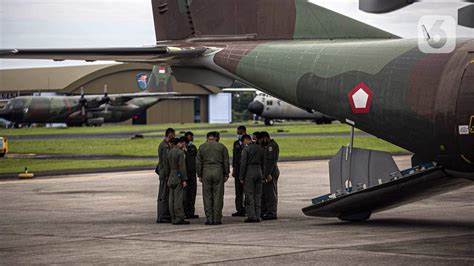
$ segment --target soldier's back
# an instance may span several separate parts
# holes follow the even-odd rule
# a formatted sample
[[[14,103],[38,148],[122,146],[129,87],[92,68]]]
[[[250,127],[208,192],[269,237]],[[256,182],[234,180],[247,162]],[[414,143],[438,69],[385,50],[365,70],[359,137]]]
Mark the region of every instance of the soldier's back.
[[[187,171],[190,172],[187,174],[195,175],[196,169],[196,163],[197,149],[195,145],[189,145],[186,149],[186,153],[185,151],[186,157],[185,156],[186,162]]]
[[[170,150],[170,147],[168,143],[164,140],[159,144],[158,150],[159,160],[159,167],[160,169],[164,169],[166,167],[167,161],[167,157]]]
[[[225,159],[224,154],[226,149],[224,145],[220,143],[216,142],[208,142],[203,144],[199,147],[202,157],[204,166],[205,165],[216,165],[223,164]]]
[[[168,154],[168,162],[170,170],[178,170],[179,168],[179,155],[180,157],[183,153],[184,155],[184,151],[178,148],[174,148],[170,150]]]
[[[247,164],[253,165],[254,164],[263,164],[264,150],[260,145],[255,144],[251,144],[246,147],[248,155],[247,160]]]

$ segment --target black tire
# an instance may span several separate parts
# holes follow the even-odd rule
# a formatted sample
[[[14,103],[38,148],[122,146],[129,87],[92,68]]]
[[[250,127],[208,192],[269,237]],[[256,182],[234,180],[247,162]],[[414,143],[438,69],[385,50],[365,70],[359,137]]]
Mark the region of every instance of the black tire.
[[[325,116],[324,119],[324,123],[327,124],[332,124],[332,123],[334,119],[333,119],[329,117]]]
[[[82,127],[83,124],[81,123],[67,123],[65,124],[69,127]]]
[[[274,124],[274,120],[270,119],[265,119],[264,123],[265,123],[266,126],[273,126]]]

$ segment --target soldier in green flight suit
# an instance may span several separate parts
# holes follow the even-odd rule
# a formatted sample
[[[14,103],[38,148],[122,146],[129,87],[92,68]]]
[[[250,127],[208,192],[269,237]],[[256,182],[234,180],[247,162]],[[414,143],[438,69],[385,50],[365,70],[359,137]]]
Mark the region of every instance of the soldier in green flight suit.
[[[186,188],[185,188],[184,209],[187,219],[195,219],[200,217],[195,214],[195,207],[197,188],[196,167],[196,163],[197,149],[195,145],[193,145],[194,135],[192,132],[186,132],[184,136],[185,136],[187,141],[186,146],[184,150],[186,155],[186,167],[188,179],[188,184]]]
[[[185,215],[183,203],[184,195],[184,190],[187,185],[187,175],[185,159],[185,153],[183,150],[186,144],[186,137],[181,137],[181,138],[173,140],[173,148],[169,151],[167,160],[168,160],[169,177],[168,181],[169,193],[169,207],[171,219],[173,225],[180,225],[189,224],[190,222],[185,220]]]
[[[264,161],[263,174],[264,178],[263,191],[263,199],[265,206],[265,212],[262,216],[262,220],[272,220],[277,219],[278,193],[278,189],[277,185],[280,172],[278,167],[279,153],[279,147],[276,141],[270,138],[269,132],[261,132],[262,144],[264,148]]]
[[[240,175],[240,181],[244,186],[247,216],[246,223],[251,223],[260,222],[262,190],[262,178],[263,180],[262,172],[264,152],[262,147],[260,145],[252,143],[252,139],[249,135],[245,135],[241,138],[245,147],[242,152]]]
[[[229,179],[229,156],[227,148],[221,143],[217,142],[218,136],[217,132],[209,132],[207,135],[207,142],[203,144],[199,147],[196,162],[197,173],[199,180],[203,185],[203,197],[206,220],[206,225],[215,225],[222,224],[222,214],[224,195],[224,183]]]
[[[169,171],[167,163],[167,159],[168,153],[171,148],[171,140],[175,138],[175,130],[171,128],[168,128],[165,133],[165,138],[160,144],[158,148],[159,162],[156,172],[158,173],[160,182],[158,195],[157,206],[157,223],[170,223],[171,219],[169,211],[169,205],[168,201],[169,197],[168,178],[168,173]]]
[[[244,202],[244,187],[240,181],[239,176],[240,178],[240,168],[242,151],[244,147],[242,140],[242,136],[246,135],[246,126],[239,126],[237,129],[237,135],[238,139],[234,142],[233,147],[232,168],[232,177],[234,177],[235,183],[235,202],[236,212],[231,215],[237,217],[246,217],[246,212]]]

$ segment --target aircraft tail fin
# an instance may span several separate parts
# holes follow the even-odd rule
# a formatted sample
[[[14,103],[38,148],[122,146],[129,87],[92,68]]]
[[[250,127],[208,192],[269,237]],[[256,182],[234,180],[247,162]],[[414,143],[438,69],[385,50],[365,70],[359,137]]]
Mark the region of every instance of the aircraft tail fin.
[[[152,4],[154,16],[157,42],[189,39],[222,40],[230,39],[267,40],[300,39],[319,39],[368,38],[372,39],[383,38],[400,38],[397,36],[317,5],[305,0],[152,0]]]
[[[164,65],[156,66],[156,64],[153,68],[152,72],[149,77],[145,92],[145,93],[168,92],[174,92],[174,89],[172,83],[172,71],[170,66]]]

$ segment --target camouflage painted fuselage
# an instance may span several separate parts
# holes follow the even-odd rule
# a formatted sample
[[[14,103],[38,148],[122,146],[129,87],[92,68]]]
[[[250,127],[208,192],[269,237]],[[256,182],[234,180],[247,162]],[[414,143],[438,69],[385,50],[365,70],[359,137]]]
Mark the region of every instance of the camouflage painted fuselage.
[[[224,44],[224,48],[214,56],[214,63],[237,78],[290,103],[306,109],[314,109],[345,122],[354,123],[356,127],[413,152],[425,160],[433,160],[443,165],[448,169],[464,172],[474,172],[474,129],[472,123],[474,112],[474,41],[459,41],[456,50],[449,54],[425,54],[418,49],[417,40],[403,39],[395,40],[350,40],[326,41],[322,40],[253,42]],[[365,112],[358,112],[351,107],[350,92],[362,83],[365,84],[373,94]],[[460,132],[460,128],[469,127],[467,132]]]
[[[82,107],[79,96],[55,96],[51,97],[37,96],[24,96],[11,99],[4,109],[0,109],[0,117],[16,123],[59,123],[76,124],[87,123],[92,119],[103,118],[103,122],[108,123],[112,123],[125,121],[139,114],[151,106],[157,103],[159,99],[155,97],[134,98],[127,102],[119,105],[110,105],[105,113],[105,105],[99,104],[91,108],[87,108],[86,115],[82,115]]]

